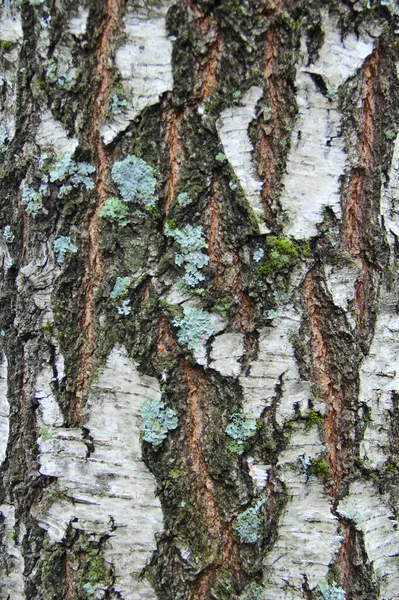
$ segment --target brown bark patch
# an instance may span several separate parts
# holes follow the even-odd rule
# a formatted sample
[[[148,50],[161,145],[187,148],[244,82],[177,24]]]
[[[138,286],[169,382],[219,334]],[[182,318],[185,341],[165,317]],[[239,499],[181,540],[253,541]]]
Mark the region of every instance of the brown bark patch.
[[[108,159],[100,132],[100,127],[106,108],[109,93],[113,78],[112,73],[108,66],[108,60],[112,35],[119,17],[121,6],[120,0],[107,0],[107,16],[101,36],[97,56],[97,77],[100,83],[97,95],[94,100],[89,125],[90,137],[89,139],[93,154],[96,158],[97,166],[95,188],[97,199],[96,207],[88,226],[88,261],[86,273],[83,284],[85,293],[85,300],[83,320],[84,341],[81,351],[79,374],[76,383],[74,414],[75,423],[82,424],[81,412],[83,396],[93,372],[93,357],[95,349],[96,336],[95,331],[95,294],[103,275],[103,268],[101,263],[100,250],[99,214],[107,198]]]
[[[198,370],[185,362],[184,368],[189,394],[189,399],[187,416],[188,422],[188,439],[189,453],[194,471],[202,485],[202,500],[204,507],[207,521],[212,524],[213,533],[211,537],[220,536],[221,524],[216,504],[214,483],[209,474],[204,458],[201,446],[201,441],[204,431],[204,415],[200,397],[201,389],[203,388],[201,378]]]
[[[184,154],[184,150],[180,132],[180,128],[183,116],[183,113],[177,109],[167,106],[164,113],[164,120],[165,140],[167,145],[169,173],[166,185],[165,203],[164,212],[165,218],[168,216],[175,196],[175,189],[178,184],[180,172]]]
[[[267,102],[270,112],[267,118],[259,120],[257,124],[257,141],[255,145],[260,173],[263,181],[262,196],[267,226],[272,227],[277,214],[276,200],[275,196],[282,173],[281,161],[282,153],[282,147],[281,143],[284,133],[282,129],[285,124],[289,123],[291,104],[287,99],[286,79],[281,76],[279,68],[282,50],[275,27],[272,23],[265,38],[265,57],[263,69],[263,75],[267,96]],[[280,2],[275,2],[274,15],[280,11]]]
[[[76,597],[75,581],[75,577],[74,570],[70,563],[67,554],[65,562],[65,579],[66,589],[65,600],[74,600]]]
[[[220,243],[220,221],[219,217],[220,207],[220,201],[223,197],[222,185],[219,176],[214,175],[212,179],[210,194],[209,217],[208,253],[215,270],[214,286],[216,291],[222,290],[224,286],[224,268],[222,262]]]
[[[224,42],[222,34],[219,31],[216,36],[216,39],[211,46],[209,52],[207,61],[201,73],[202,81],[202,92],[200,101],[203,102],[207,100],[212,94],[218,85],[218,74],[220,69],[221,59],[224,48]],[[212,23],[213,28],[216,22]]]
[[[357,287],[355,295],[355,305],[358,325],[361,329],[366,323],[370,306],[370,296],[372,289],[372,274],[364,250],[368,227],[367,218],[368,196],[376,168],[376,154],[375,150],[376,140],[378,94],[379,90],[379,73],[381,65],[382,53],[382,47],[378,46],[365,62],[363,73],[362,135],[359,143],[358,154],[362,166],[354,171],[349,181],[346,204],[344,209],[343,230],[343,238],[352,256],[360,261],[362,266],[362,279]]]
[[[195,3],[190,0],[183,0],[188,7],[197,21],[199,30],[204,43],[213,38],[205,61],[200,68],[200,73],[201,89],[200,93],[194,93],[190,99],[190,103],[199,104],[205,101],[210,97],[217,87],[218,83],[218,74],[220,69],[221,59],[224,49],[224,41],[222,33],[219,30],[217,22],[212,16],[203,12]]]
[[[237,545],[232,535],[232,523],[223,523],[217,505],[215,485],[213,480],[209,473],[203,453],[201,441],[204,435],[205,419],[201,396],[201,392],[205,387],[203,376],[199,370],[184,361],[183,366],[186,378],[189,396],[188,400],[187,423],[188,438],[187,439],[188,453],[197,482],[200,482],[201,492],[200,500],[204,511],[204,520],[208,528],[208,538],[216,553],[214,560],[208,565],[200,575],[193,591],[192,600],[208,600],[211,586],[215,578],[218,567],[231,568],[238,583],[242,581]]]
[[[341,574],[342,578],[341,584],[348,594],[351,590],[352,584],[354,577],[354,571],[353,558],[356,553],[355,545],[356,545],[355,535],[352,526],[341,519],[341,526],[343,529],[343,539],[338,556],[337,566]]]
[[[328,451],[328,462],[333,481],[330,492],[332,497],[341,491],[345,460],[342,450],[341,436],[342,432],[342,412],[343,400],[341,388],[334,382],[329,363],[329,353],[327,344],[324,338],[320,324],[319,304],[316,297],[313,275],[310,271],[305,278],[303,288],[303,297],[308,311],[313,374],[315,380],[321,391],[328,408],[328,414],[325,420],[324,433]]]
[[[170,350],[176,350],[176,343],[173,337],[170,332],[169,324],[166,316],[163,315],[160,317],[159,324],[157,342],[157,351],[158,355],[159,355]]]
[[[238,306],[233,323],[233,328],[237,331],[242,332],[246,332],[250,329],[252,321],[254,305],[253,302],[243,289],[243,281],[242,266],[239,255],[235,253],[234,260],[234,264],[236,272],[234,291],[238,301]]]

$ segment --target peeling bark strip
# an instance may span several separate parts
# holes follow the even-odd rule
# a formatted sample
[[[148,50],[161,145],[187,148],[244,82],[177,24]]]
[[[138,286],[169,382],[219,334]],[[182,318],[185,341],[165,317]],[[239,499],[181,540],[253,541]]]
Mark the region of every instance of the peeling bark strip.
[[[95,210],[89,222],[89,234],[88,265],[83,283],[85,291],[85,306],[83,320],[83,328],[85,337],[81,353],[80,373],[76,383],[76,400],[74,411],[76,422],[81,425],[82,419],[81,411],[83,395],[92,376],[94,365],[93,361],[94,357],[96,340],[95,327],[95,293],[103,274],[100,255],[99,214],[107,198],[108,159],[100,132],[101,123],[104,116],[112,80],[112,72],[108,65],[111,41],[119,16],[121,8],[121,0],[107,0],[107,15],[100,41],[97,57],[97,74],[100,84],[98,92],[95,98],[88,128],[90,133],[90,141],[93,153],[97,159],[97,168],[96,189],[97,201]]]
[[[368,227],[369,212],[372,200],[367,197],[372,195],[372,187],[373,179],[378,175],[375,171],[378,165],[376,151],[377,106],[379,90],[379,81],[381,65],[383,55],[381,45],[377,45],[371,56],[367,59],[363,68],[363,91],[362,124],[363,128],[358,155],[361,166],[354,170],[349,182],[346,205],[345,204],[343,229],[344,239],[350,252],[354,258],[359,260],[362,266],[362,278],[356,287],[355,302],[357,320],[360,330],[366,325],[373,291],[373,275],[365,253],[365,242],[369,234]]]

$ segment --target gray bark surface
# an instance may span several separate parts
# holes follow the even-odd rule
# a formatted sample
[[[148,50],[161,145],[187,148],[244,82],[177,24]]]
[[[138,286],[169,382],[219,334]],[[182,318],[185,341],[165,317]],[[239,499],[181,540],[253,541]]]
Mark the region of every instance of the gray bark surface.
[[[399,336],[398,247],[399,225],[399,7],[394,0],[4,0],[0,8],[0,600],[399,600],[399,426]]]

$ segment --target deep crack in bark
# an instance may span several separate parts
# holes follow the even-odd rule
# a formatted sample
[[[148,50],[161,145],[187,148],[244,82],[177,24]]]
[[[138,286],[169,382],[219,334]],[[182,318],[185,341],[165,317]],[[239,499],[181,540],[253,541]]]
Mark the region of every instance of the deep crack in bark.
[[[90,139],[93,154],[97,159],[97,167],[95,187],[97,201],[95,210],[89,222],[88,231],[89,238],[88,263],[84,280],[85,302],[83,320],[84,340],[81,351],[79,374],[76,383],[74,414],[76,423],[82,424],[82,406],[83,396],[93,373],[93,356],[95,352],[96,335],[95,330],[95,294],[103,275],[100,253],[100,239],[99,228],[100,212],[107,198],[108,159],[100,131],[101,123],[105,113],[110,89],[113,79],[112,72],[108,65],[111,40],[114,30],[119,18],[121,7],[121,0],[107,0],[107,15],[97,54],[97,75],[100,82],[98,93],[94,101],[89,123]]]

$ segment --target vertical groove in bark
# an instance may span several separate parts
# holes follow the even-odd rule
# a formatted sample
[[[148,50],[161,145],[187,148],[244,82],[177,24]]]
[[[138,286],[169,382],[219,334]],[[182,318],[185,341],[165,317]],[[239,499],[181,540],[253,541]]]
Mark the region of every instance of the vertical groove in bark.
[[[329,350],[323,335],[319,320],[319,308],[316,294],[313,273],[309,272],[305,279],[303,287],[303,296],[308,313],[311,341],[312,366],[314,379],[321,389],[328,408],[328,414],[325,420],[324,432],[328,451],[328,462],[333,478],[330,492],[333,497],[342,491],[343,475],[345,470],[344,457],[342,453],[341,436],[342,431],[341,414],[343,401],[342,392],[334,382],[329,363]]]
[[[219,235],[220,237],[220,208],[219,201],[222,197],[222,185],[219,177],[213,173],[210,191],[209,218],[208,255],[215,271],[214,280],[215,291],[220,291],[223,289],[224,281],[224,268],[220,261],[221,257]]]
[[[221,59],[224,49],[224,40],[222,35],[218,28],[217,21],[210,15],[205,13],[191,0],[184,0],[184,3],[188,6],[198,23],[198,25],[203,41],[206,42],[207,38],[213,31],[216,32],[215,38],[210,46],[205,63],[200,69],[201,88],[199,94],[193,93],[189,100],[189,104],[199,104],[207,100],[218,86],[217,75],[220,67]]]
[[[356,289],[355,298],[356,316],[360,332],[367,323],[367,318],[370,307],[370,296],[373,290],[373,276],[369,262],[364,252],[365,242],[365,235],[367,235],[367,205],[368,201],[367,194],[371,193],[372,180],[375,174],[376,162],[376,154],[375,150],[377,97],[379,82],[379,73],[382,57],[382,49],[380,44],[366,61],[363,70],[363,93],[362,122],[363,128],[358,155],[361,166],[354,171],[349,182],[347,199],[344,211],[344,239],[351,255],[360,261],[362,268],[362,278]]]
[[[183,0],[198,23],[198,27],[205,44],[208,35],[212,30],[216,32],[214,41],[210,46],[205,62],[200,71],[199,77],[201,82],[199,93],[193,92],[187,99],[187,104],[182,110],[171,105],[167,99],[164,106],[164,137],[168,155],[168,162],[169,174],[167,179],[165,195],[164,216],[166,220],[171,209],[179,179],[184,159],[184,146],[182,140],[182,127],[188,106],[194,107],[206,101],[216,89],[218,84],[217,76],[220,68],[221,58],[224,48],[223,35],[218,31],[217,22],[209,15],[204,14],[195,3],[190,0]]]
[[[243,280],[242,267],[239,255],[235,252],[233,259],[236,272],[235,285],[236,292],[238,296],[238,308],[235,315],[233,323],[233,327],[236,331],[243,332],[248,332],[251,326],[252,313],[254,308],[253,303],[248,295],[244,292],[242,280]]]
[[[65,575],[66,591],[65,600],[73,600],[75,596],[75,589],[74,572],[72,566],[69,561],[68,552],[67,552],[65,560]]]
[[[212,479],[209,474],[204,458],[201,447],[201,440],[203,436],[204,428],[204,418],[200,395],[201,383],[198,376],[198,371],[185,362],[184,367],[189,394],[188,415],[188,441],[189,455],[192,462],[193,469],[202,485],[203,491],[203,497],[202,499],[207,520],[212,525],[210,537],[215,538],[220,536],[221,527],[221,523],[216,504],[214,484]]]
[[[342,584],[347,593],[351,591],[353,576],[353,571],[354,567],[353,560],[353,554],[355,542],[355,536],[351,525],[340,518],[341,526],[343,530],[343,540],[338,557],[337,564],[342,577]]]
[[[279,165],[282,155],[281,137],[283,124],[289,120],[289,108],[287,104],[286,82],[284,78],[279,75],[278,64],[282,60],[280,55],[282,50],[281,45],[276,33],[276,28],[273,21],[266,35],[264,51],[265,57],[263,68],[263,77],[267,94],[267,103],[271,110],[270,114],[265,122],[257,122],[257,140],[256,147],[263,183],[261,195],[265,211],[267,225],[272,229],[277,215],[276,198],[275,194],[278,190],[278,184],[283,171]],[[275,5],[272,18],[276,17],[284,8],[283,3],[279,0]]]
[[[102,267],[99,247],[100,243],[99,226],[100,212],[107,198],[108,159],[100,131],[101,122],[105,113],[109,92],[112,82],[112,72],[108,65],[111,39],[120,14],[121,0],[107,0],[107,17],[101,37],[97,55],[97,75],[100,83],[98,92],[95,98],[88,128],[90,133],[89,141],[92,148],[93,155],[96,156],[97,167],[95,191],[97,198],[96,208],[89,222],[88,231],[89,240],[88,257],[88,263],[84,280],[85,300],[83,320],[84,341],[81,352],[79,373],[76,383],[74,417],[77,423],[81,424],[82,419],[81,410],[83,396],[92,375],[93,369],[92,361],[95,350],[96,337],[95,332],[95,294],[102,277]]]
[[[211,561],[200,575],[193,591],[192,600],[208,600],[211,586],[219,568],[231,569],[236,583],[240,585],[243,577],[241,572],[236,543],[233,538],[232,531],[232,523],[224,522],[221,516],[217,505],[215,484],[208,470],[201,445],[204,433],[205,422],[201,399],[202,379],[199,371],[184,361],[183,366],[189,393],[189,399],[187,417],[188,422],[187,431],[188,454],[194,472],[202,490],[199,500],[203,507],[204,521],[207,531],[207,538],[211,551],[210,555]]]
[[[179,130],[183,119],[183,113],[177,109],[170,106],[166,106],[164,115],[165,139],[168,150],[168,156],[169,176],[166,185],[166,193],[164,211],[164,217],[167,218],[171,208],[175,195],[176,186],[178,185],[180,172],[184,154],[184,149]]]

